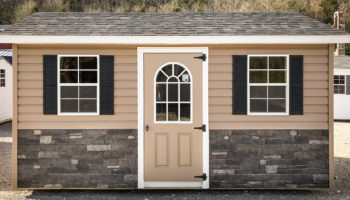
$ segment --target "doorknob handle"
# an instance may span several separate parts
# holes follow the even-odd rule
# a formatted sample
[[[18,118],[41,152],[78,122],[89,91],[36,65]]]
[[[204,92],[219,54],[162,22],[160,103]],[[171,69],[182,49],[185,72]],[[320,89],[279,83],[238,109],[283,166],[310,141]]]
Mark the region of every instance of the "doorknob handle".
[[[148,124],[147,126],[146,124],[146,132],[148,132],[149,128]]]

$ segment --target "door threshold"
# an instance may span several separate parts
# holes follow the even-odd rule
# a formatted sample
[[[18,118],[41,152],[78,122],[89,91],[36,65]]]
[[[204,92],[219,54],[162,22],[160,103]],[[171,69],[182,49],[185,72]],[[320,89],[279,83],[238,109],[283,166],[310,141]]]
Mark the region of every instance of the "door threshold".
[[[144,182],[144,188],[151,189],[202,189],[203,187],[203,182],[165,182],[159,181],[161,182]]]

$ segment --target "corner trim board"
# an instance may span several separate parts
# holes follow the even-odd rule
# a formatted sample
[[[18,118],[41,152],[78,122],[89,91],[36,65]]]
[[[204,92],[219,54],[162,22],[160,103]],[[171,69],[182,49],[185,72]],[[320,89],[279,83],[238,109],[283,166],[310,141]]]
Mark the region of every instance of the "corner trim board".
[[[146,187],[200,187],[204,189],[209,188],[209,176],[206,181],[193,183],[191,182],[145,182],[144,179],[144,70],[143,65],[144,57],[143,57],[145,53],[201,53],[208,55],[208,47],[137,47],[137,62],[138,92],[138,188],[142,189]],[[207,125],[207,131],[203,133],[203,173],[209,174],[209,139],[208,96],[208,59],[205,60],[207,61],[203,61],[203,123]]]

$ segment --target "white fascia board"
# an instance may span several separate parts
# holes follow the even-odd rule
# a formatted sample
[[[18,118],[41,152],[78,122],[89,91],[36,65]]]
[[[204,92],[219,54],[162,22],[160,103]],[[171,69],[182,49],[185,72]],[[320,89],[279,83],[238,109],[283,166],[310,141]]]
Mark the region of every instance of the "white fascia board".
[[[350,35],[341,35],[307,36],[303,35],[287,36],[281,35],[283,36],[46,36],[24,35],[0,35],[0,43],[29,44],[120,44],[143,45],[170,45],[187,44],[191,45],[214,44],[320,44],[343,43],[350,43]]]

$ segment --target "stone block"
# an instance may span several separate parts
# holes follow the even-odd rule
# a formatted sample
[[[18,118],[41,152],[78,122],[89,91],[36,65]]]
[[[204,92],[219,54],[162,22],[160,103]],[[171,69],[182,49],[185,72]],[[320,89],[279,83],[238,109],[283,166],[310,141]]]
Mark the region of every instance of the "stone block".
[[[268,155],[263,157],[266,159],[281,159],[281,155]]]
[[[229,159],[227,160],[226,161],[226,165],[240,165],[241,164],[241,160],[233,159]]]
[[[305,160],[315,159],[316,157],[316,152],[311,151],[307,152],[309,151],[297,151],[299,152],[295,152],[293,155],[293,157],[294,159]]]
[[[293,174],[292,177],[292,183],[295,184],[299,184],[297,185],[304,184],[312,183],[312,175],[308,174]]]
[[[17,155],[17,159],[26,159],[26,155]]]
[[[228,175],[235,174],[235,170],[233,169],[214,169],[213,172],[214,174],[223,175]]]
[[[60,158],[60,156],[58,152],[53,152],[39,151],[38,156],[39,160],[41,158],[52,158],[50,159],[55,158]]]
[[[290,133],[291,136],[296,136],[298,134],[297,131],[293,130],[291,130]]]
[[[227,156],[227,152],[212,152],[212,155],[215,156]]]
[[[71,159],[71,165],[77,165],[79,162],[77,159]]]
[[[272,180],[270,181],[265,181],[264,184],[264,188],[285,188],[286,185],[284,180]]]
[[[107,168],[110,169],[117,169],[121,167],[118,165],[108,165]]]
[[[316,184],[328,184],[329,182],[329,175],[327,174],[314,174],[313,177],[313,183]]]
[[[98,183],[97,188],[102,189],[109,188],[109,185],[107,184],[99,184]]]
[[[41,135],[42,134],[41,130],[34,130],[33,133],[33,135]]]
[[[278,170],[278,165],[265,165],[265,170],[267,174],[276,174]]]
[[[40,136],[40,144],[51,144],[52,138],[52,136]]]
[[[308,144],[309,142],[309,137],[307,136],[295,136],[295,143],[298,144]]]
[[[324,145],[329,144],[328,140],[311,140],[310,139],[309,144],[315,145],[313,144],[318,145]]]
[[[137,181],[138,180],[138,176],[135,174],[128,174],[124,176],[124,181]]]
[[[260,160],[259,164],[260,162],[260,165],[266,165],[267,164],[267,160]]]
[[[78,133],[73,133],[69,134],[69,138],[72,139],[79,139],[83,138],[83,137],[81,132],[76,132]]]
[[[112,147],[111,149],[111,145],[87,145],[87,151],[111,151]]]
[[[33,165],[33,169],[40,169],[41,168],[40,165]]]
[[[129,140],[133,140],[137,138],[136,137],[131,135],[129,135],[128,138]]]
[[[47,188],[62,188],[62,185],[60,184],[45,184],[44,187]]]

